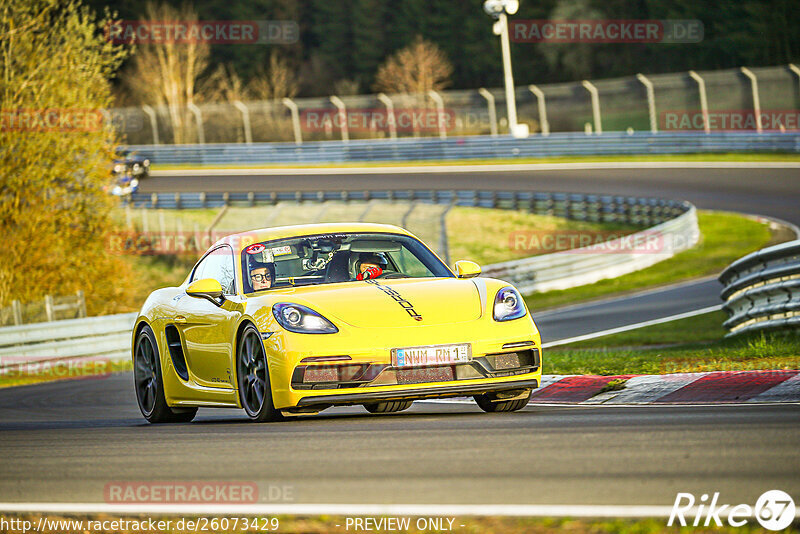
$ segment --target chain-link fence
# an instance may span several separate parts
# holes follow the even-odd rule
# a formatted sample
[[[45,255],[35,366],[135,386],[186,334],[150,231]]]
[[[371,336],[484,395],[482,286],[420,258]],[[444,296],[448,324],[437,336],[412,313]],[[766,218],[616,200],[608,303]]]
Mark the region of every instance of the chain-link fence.
[[[128,145],[171,144],[177,138],[192,143],[229,143],[371,139],[398,137],[464,136],[508,133],[504,90],[495,88],[423,94],[338,96],[275,101],[257,101],[201,104],[190,109],[174,110],[165,106],[120,108],[112,110],[109,115]],[[784,66],[691,73],[675,73],[601,80],[589,84],[581,82],[518,87],[516,93],[519,121],[528,124],[533,133],[589,131],[702,131],[707,127],[713,130],[756,130],[753,109],[760,107],[764,121],[763,130],[779,131],[800,129],[797,118],[800,107],[800,68]],[[599,122],[593,107],[590,89],[592,85],[598,90]]]

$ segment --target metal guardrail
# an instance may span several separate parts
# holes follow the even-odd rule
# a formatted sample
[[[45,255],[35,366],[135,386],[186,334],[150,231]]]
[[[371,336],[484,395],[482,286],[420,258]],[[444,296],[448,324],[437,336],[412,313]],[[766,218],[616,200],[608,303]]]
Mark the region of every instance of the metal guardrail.
[[[285,163],[290,164],[359,162],[520,158],[583,155],[677,154],[726,152],[800,152],[800,133],[714,132],[710,133],[686,132],[635,133],[613,132],[597,135],[571,132],[551,134],[547,136],[537,135],[522,139],[505,136],[468,136],[453,138],[405,138],[393,140],[324,141],[310,142],[299,145],[292,143],[278,143],[179,145],[133,145],[126,147],[158,164],[224,165]]]
[[[600,280],[617,277],[646,268],[694,246],[698,241],[700,236],[695,206],[688,205],[686,212],[677,217],[637,233],[606,242],[599,246],[569,250],[485,266],[482,274],[512,282],[523,294],[569,288],[593,283]]]
[[[723,308],[730,317],[722,325],[730,330],[728,336],[755,331],[800,327],[800,240],[795,240],[763,249],[739,259],[725,269],[719,276],[719,280],[724,286],[720,296],[725,302]]]
[[[645,226],[659,224],[675,218],[688,211],[692,207],[688,202],[652,198],[548,192],[472,190],[397,190],[241,192],[237,193],[136,193],[130,198],[134,208],[193,209],[228,206],[250,206],[273,205],[280,202],[317,203],[333,201],[346,202],[365,202],[374,200],[392,202],[412,202],[501,209],[525,210],[533,214],[550,215],[575,220],[594,222],[619,222]]]
[[[130,357],[130,348],[131,332],[137,313],[127,313],[114,315],[47,322],[0,328],[0,370],[9,368],[62,360],[72,360],[97,357],[112,360],[122,360]]]

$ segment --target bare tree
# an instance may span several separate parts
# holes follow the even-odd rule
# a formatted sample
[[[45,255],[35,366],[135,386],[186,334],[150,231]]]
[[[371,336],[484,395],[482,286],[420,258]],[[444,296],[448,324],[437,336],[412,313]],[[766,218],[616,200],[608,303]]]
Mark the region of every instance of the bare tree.
[[[291,98],[297,95],[299,86],[297,75],[290,65],[288,61],[273,50],[270,56],[270,60],[268,69],[259,68],[256,74],[248,85],[248,91],[253,97],[264,100],[275,100],[287,97]]]
[[[374,86],[375,90],[393,93],[426,93],[431,90],[441,90],[450,84],[450,77],[453,71],[452,65],[444,53],[436,44],[417,36],[409,46],[400,50],[392,56],[379,68]]]
[[[203,79],[198,88],[198,99],[208,102],[231,102],[239,100],[246,100],[249,96],[249,92],[236,72],[234,67],[230,65],[220,65],[209,76]]]
[[[346,79],[344,78],[339,80],[334,83],[334,94],[341,96],[348,95],[356,95],[359,93],[360,85],[359,81],[354,79]]]
[[[139,103],[166,105],[173,128],[173,142],[178,143],[189,142],[192,122],[187,106],[195,102],[195,88],[199,77],[208,65],[209,45],[204,42],[167,42],[137,45],[131,68],[127,70],[123,80]],[[177,9],[165,4],[147,3],[145,11],[147,21],[197,21],[197,15],[191,7],[187,6]]]

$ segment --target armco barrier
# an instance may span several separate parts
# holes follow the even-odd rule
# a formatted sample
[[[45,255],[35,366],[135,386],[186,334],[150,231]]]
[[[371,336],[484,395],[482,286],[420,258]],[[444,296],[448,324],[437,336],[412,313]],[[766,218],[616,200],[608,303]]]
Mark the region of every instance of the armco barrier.
[[[787,328],[800,328],[800,240],[795,240],[760,250],[741,258],[726,268],[719,276],[719,280],[724,286],[720,296],[725,302],[723,308],[730,317],[723,325],[730,330],[728,336],[754,331]]]
[[[589,247],[530,257],[486,266],[483,270],[484,275],[502,279],[511,282],[523,293],[539,292],[569,288],[592,283],[604,279],[613,278],[646,268],[694,246],[700,240],[696,209],[691,205],[684,214],[635,234],[604,243],[601,247]],[[651,250],[631,249],[626,243],[645,242],[652,239],[657,245]]]
[[[93,357],[99,357],[110,360],[120,360],[130,358],[131,333],[136,313],[123,314],[48,322],[0,328],[0,370],[22,365],[65,360],[72,360]]]
[[[243,192],[235,193],[136,193],[131,197],[132,206],[138,208],[186,209],[232,206],[252,206],[271,205],[281,202],[316,203],[333,201],[348,202],[364,202],[372,200],[427,203],[471,207],[523,210],[536,214],[548,215],[590,222],[618,222],[644,226],[658,224],[677,217],[690,209],[691,205],[686,202],[653,198],[521,191],[447,190],[399,190],[321,191]]]
[[[695,132],[661,133],[638,132],[634,133],[614,132],[592,135],[573,133],[555,133],[548,136],[536,135],[522,139],[506,136],[469,136],[454,138],[406,138],[394,140],[324,141],[309,142],[298,145],[294,143],[277,143],[178,145],[132,145],[127,148],[149,158],[156,164],[223,165],[289,163],[299,164],[386,161],[454,160],[467,159],[524,158],[554,156],[712,153],[717,152],[800,152],[800,133],[713,132],[708,134]]]

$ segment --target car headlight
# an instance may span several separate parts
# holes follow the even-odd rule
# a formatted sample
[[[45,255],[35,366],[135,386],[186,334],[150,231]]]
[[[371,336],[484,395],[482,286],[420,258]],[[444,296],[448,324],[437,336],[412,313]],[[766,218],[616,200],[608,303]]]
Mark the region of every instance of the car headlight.
[[[338,328],[332,323],[317,312],[305,306],[289,303],[279,303],[274,305],[272,309],[273,314],[280,325],[287,330],[292,332],[299,333],[324,334],[338,332]]]
[[[493,317],[497,321],[506,321],[520,318],[525,316],[527,312],[522,298],[515,288],[508,286],[498,291],[494,303]]]

